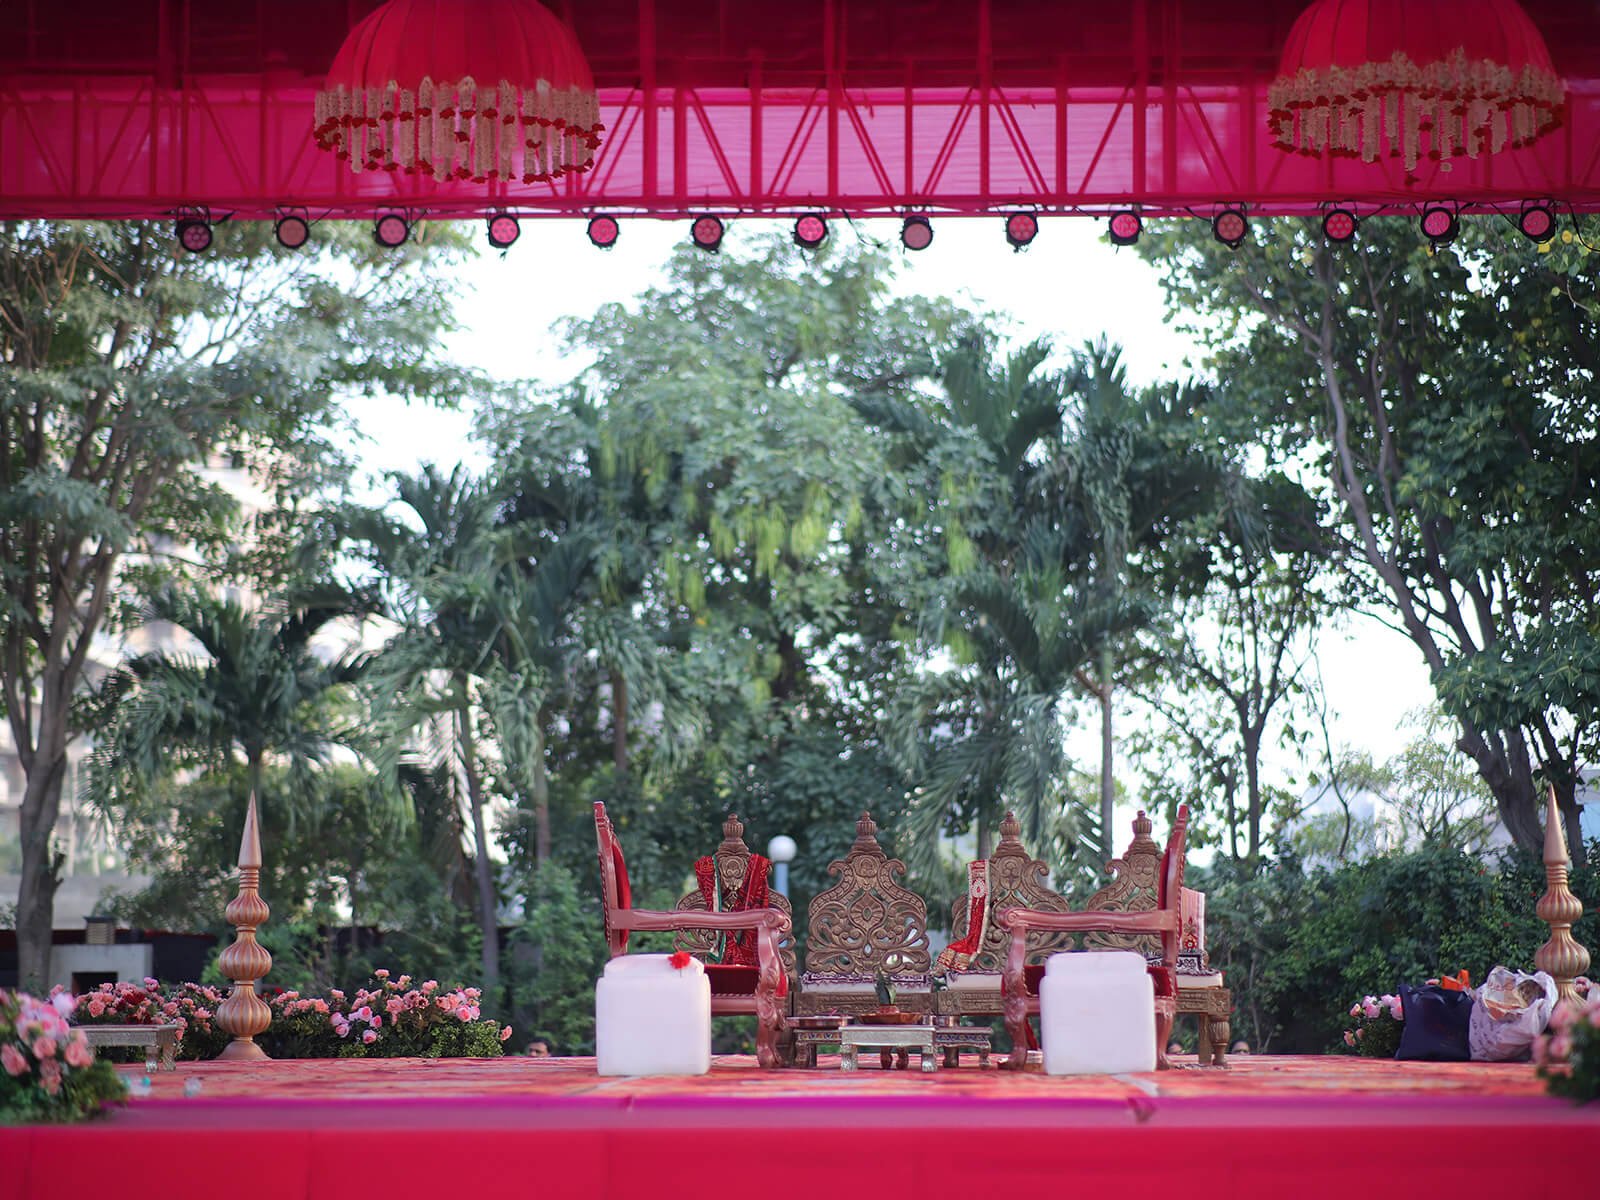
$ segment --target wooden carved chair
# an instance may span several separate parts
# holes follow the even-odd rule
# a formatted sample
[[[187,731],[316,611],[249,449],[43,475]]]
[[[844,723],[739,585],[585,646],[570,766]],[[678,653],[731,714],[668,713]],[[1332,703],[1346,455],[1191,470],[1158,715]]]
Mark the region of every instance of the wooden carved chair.
[[[631,889],[623,853],[602,802],[594,804],[605,934],[609,953],[614,957],[625,954],[630,933],[652,931],[682,932],[698,930],[711,935],[747,931],[755,935],[756,967],[706,965],[706,975],[722,980],[712,984],[712,1015],[754,1014],[757,1018],[757,1058],[762,1068],[781,1065],[776,1041],[784,1028],[782,1007],[788,990],[778,941],[792,929],[789,915],[771,906],[734,912],[664,912],[636,909],[631,905]]]
[[[857,836],[845,858],[830,863],[828,870],[838,880],[813,898],[809,908],[806,966],[796,998],[796,1015],[809,1015],[833,1011],[855,1015],[877,1008],[875,981],[879,972],[888,975],[896,990],[896,1004],[905,1011],[928,1012],[933,1008],[925,901],[896,882],[906,872],[903,861],[889,858],[876,839],[877,826],[867,812],[857,821]]]
[[[767,887],[767,859],[753,854],[743,839],[745,827],[735,814],[729,814],[722,827],[723,839],[714,853],[695,863],[699,886],[679,899],[674,908],[681,912],[738,911],[753,907],[772,907],[793,921],[789,898]],[[708,966],[754,965],[750,935],[720,935],[708,929],[688,929],[677,932],[675,946],[700,958],[718,958]],[[791,932],[787,929],[777,944],[786,980],[791,982],[796,978],[797,965]],[[728,973],[712,971],[713,990]]]
[[[1000,838],[987,861],[970,865],[969,894],[956,902],[952,912],[952,942],[936,959],[935,974],[942,972],[947,986],[936,995],[939,1012],[950,1015],[995,1016],[1002,1014],[1001,975],[1011,937],[994,919],[994,914],[1012,908],[1064,913],[1072,911],[1068,901],[1048,886],[1049,870],[1044,862],[1029,855],[1020,838],[1020,823],[1013,812],[1007,812],[1000,824]],[[1035,993],[1048,955],[1075,947],[1072,934],[1035,928],[1026,934],[1025,971],[1030,992]],[[980,922],[979,934],[972,935],[972,921]]]
[[[1026,969],[1029,934],[1039,932],[1085,935],[1085,949],[1139,949],[1137,938],[1156,936],[1160,943],[1159,959],[1149,965],[1155,985],[1157,1064],[1162,1069],[1167,1068],[1166,1048],[1177,1009],[1176,970],[1181,930],[1181,903],[1188,808],[1181,805],[1165,851],[1155,861],[1153,878],[1146,878],[1147,859],[1140,840],[1149,841],[1150,822],[1141,810],[1135,821],[1135,844],[1141,851],[1137,873],[1129,872],[1133,856],[1107,864],[1120,877],[1108,888],[1155,888],[1155,906],[1145,911],[1127,911],[1105,908],[1071,912],[1047,911],[1019,907],[997,911],[996,921],[1010,940],[1002,979],[1002,999],[1006,1024],[1014,1047],[1006,1066],[1016,1070],[1025,1066],[1029,1016],[1038,1012],[1037,982],[1029,991]]]

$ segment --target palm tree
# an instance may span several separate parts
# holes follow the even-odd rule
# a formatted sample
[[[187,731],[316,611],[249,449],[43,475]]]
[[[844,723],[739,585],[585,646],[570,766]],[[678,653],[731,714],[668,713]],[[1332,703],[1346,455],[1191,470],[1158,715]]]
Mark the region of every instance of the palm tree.
[[[397,494],[421,529],[368,513],[356,528],[390,582],[390,613],[399,627],[373,666],[378,721],[392,746],[386,765],[398,770],[403,746],[433,767],[448,766],[448,776],[471,821],[485,993],[494,996],[499,982],[498,905],[487,815],[489,771],[499,768],[534,804],[538,861],[549,859],[550,843],[542,711],[551,681],[561,674],[570,615],[593,553],[583,529],[568,529],[558,538],[543,537],[538,522],[518,519],[506,490],[456,469],[446,478],[429,464],[416,476],[396,476]]]
[[[1240,488],[1239,476],[1194,442],[1188,416],[1200,393],[1188,385],[1167,385],[1136,391],[1129,387],[1118,349],[1101,340],[1077,352],[1063,382],[1070,396],[1065,431],[1040,479],[1062,522],[1079,528],[1086,544],[1080,562],[1082,586],[1097,610],[1156,613],[1168,605],[1166,599],[1149,595],[1135,583],[1131,571],[1137,553],[1179,536],[1183,523],[1201,512],[1238,509],[1226,500]],[[1100,812],[1101,850],[1106,859],[1113,854],[1114,749],[1113,704],[1121,666],[1130,652],[1129,642],[1108,623],[1082,668],[1075,672],[1076,681],[1099,705],[1101,721]],[[1123,625],[1123,635],[1137,626]]]
[[[333,620],[360,615],[364,606],[360,598],[331,586],[249,610],[237,600],[200,593],[163,592],[148,604],[146,622],[168,621],[194,639],[196,650],[161,650],[132,657],[107,680],[97,700],[110,708],[110,725],[96,746],[90,773],[91,796],[101,804],[113,804],[122,789],[141,789],[183,767],[223,770],[243,758],[249,790],[259,804],[282,803],[290,820],[307,815],[323,798],[317,772],[341,747],[360,756],[368,749],[356,723],[347,719],[354,686],[364,671],[365,659],[349,652],[330,657],[318,652],[313,641]],[[280,794],[264,795],[264,770],[269,758],[283,760],[285,787]],[[391,816],[404,818],[398,804]]]

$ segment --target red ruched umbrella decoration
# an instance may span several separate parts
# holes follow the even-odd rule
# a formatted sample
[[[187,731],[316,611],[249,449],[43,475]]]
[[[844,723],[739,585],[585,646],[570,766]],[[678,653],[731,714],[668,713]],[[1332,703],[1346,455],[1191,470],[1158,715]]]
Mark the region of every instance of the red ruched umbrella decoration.
[[[336,152],[356,172],[383,170],[432,175],[437,180],[537,182],[589,169],[600,140],[601,125],[591,71],[571,29],[534,0],[390,0],[350,31],[316,99],[314,136],[320,147]]]
[[[1429,158],[1470,157],[1526,145],[1561,123],[1565,91],[1538,30],[1514,0],[1317,0],[1292,27],[1269,96],[1269,123],[1274,143],[1282,149],[1315,155],[1350,155],[1372,163],[1383,150],[1402,156],[1408,173],[1415,169],[1427,134]]]

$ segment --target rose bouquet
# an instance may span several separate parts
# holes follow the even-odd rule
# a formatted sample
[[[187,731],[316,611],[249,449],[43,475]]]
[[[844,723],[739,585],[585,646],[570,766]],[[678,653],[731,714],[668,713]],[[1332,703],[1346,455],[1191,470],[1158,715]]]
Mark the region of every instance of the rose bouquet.
[[[1581,1103],[1600,1099],[1600,985],[1588,984],[1585,1000],[1558,1004],[1551,1015],[1548,1032],[1534,1038],[1533,1053],[1539,1075],[1546,1080],[1548,1091],[1553,1095],[1565,1096]]]
[[[67,1019],[72,1010],[72,998],[59,994],[43,1002],[25,994],[0,990],[0,1123],[71,1120],[98,1114],[106,1104],[126,1098],[126,1088],[108,1062],[97,1060],[84,1035],[71,1027]]]
[[[374,972],[375,986],[360,988],[351,997],[337,991],[329,992],[333,1005],[324,1019],[340,1043],[335,1053],[344,1056],[392,1057],[491,1057],[503,1054],[502,1043],[510,1037],[511,1029],[481,1018],[479,988],[445,989],[433,979],[415,985],[408,974],[393,979],[387,969]]]
[[[1355,1027],[1345,1031],[1343,1037],[1345,1045],[1355,1054],[1366,1057],[1393,1058],[1398,1050],[1404,1021],[1402,1002],[1398,996],[1386,994],[1381,996],[1366,996],[1349,1010],[1349,1015],[1355,1019]]]

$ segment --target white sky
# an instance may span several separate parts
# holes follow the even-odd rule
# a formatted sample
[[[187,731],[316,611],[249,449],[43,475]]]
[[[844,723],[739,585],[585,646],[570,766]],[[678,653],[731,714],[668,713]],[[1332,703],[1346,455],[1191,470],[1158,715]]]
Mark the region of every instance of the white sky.
[[[1035,242],[1022,254],[1007,246],[1000,217],[935,220],[935,241],[923,253],[904,253],[897,291],[963,299],[1012,318],[1011,334],[1020,341],[1047,334],[1059,349],[1070,349],[1103,335],[1124,348],[1124,364],[1134,384],[1181,376],[1194,346],[1167,325],[1156,273],[1131,250],[1118,250],[1101,241],[1102,223],[1088,218],[1046,219]],[[459,314],[461,329],[448,348],[459,361],[475,364],[497,378],[563,383],[584,364],[565,356],[551,325],[562,316],[587,316],[603,303],[628,300],[663,278],[662,269],[672,250],[688,237],[685,221],[623,220],[618,245],[604,253],[589,245],[582,220],[524,220],[520,240],[505,253],[488,250],[465,267]],[[1433,698],[1421,655],[1406,638],[1368,619],[1357,619],[1347,630],[1327,629],[1322,638],[1321,670],[1330,701],[1333,740],[1367,750],[1380,760],[1399,751],[1408,739],[1402,718]],[[468,442],[472,414],[359,397],[348,405],[357,424],[370,440],[363,459],[371,471],[414,470],[422,461],[485,467],[483,453]],[[865,235],[898,247],[898,221],[832,222],[832,237],[849,240]],[[777,221],[730,222],[726,246],[774,227]],[[1074,740],[1073,750],[1091,770],[1099,752],[1085,753]]]

